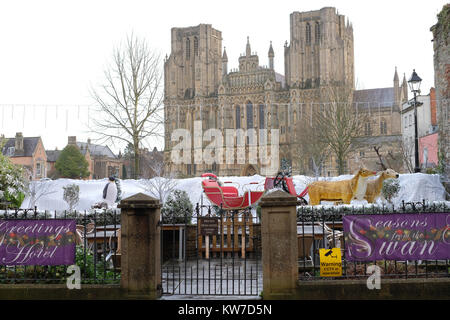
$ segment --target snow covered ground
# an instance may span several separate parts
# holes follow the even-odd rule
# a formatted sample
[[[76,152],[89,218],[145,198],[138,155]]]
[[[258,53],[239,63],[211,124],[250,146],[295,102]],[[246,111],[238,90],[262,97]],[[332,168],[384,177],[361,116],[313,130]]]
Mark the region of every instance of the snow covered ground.
[[[92,204],[102,201],[102,192],[104,187],[107,182],[107,178],[98,180],[89,180],[85,181],[81,180],[61,179],[49,181],[40,181],[36,183],[37,197],[39,197],[36,203],[38,210],[55,210],[60,211],[68,209],[68,205],[63,199],[63,186],[70,184],[77,184],[80,188],[79,202],[75,209],[78,210],[90,210]],[[440,181],[438,175],[433,175],[418,173],[414,174],[401,174],[399,178],[400,186],[400,190],[399,194],[393,201],[396,206],[401,204],[402,200],[408,201],[422,201],[422,199],[429,201],[445,201],[445,190]],[[175,179],[175,189],[183,190],[187,192],[191,201],[194,205],[198,202],[209,203],[206,197],[202,196],[201,177],[195,177],[197,178]],[[247,189],[256,190],[264,190],[264,185],[265,177],[257,175],[249,177],[220,177],[221,182],[232,181],[234,186],[238,187],[241,194]],[[121,180],[122,199],[126,198],[140,192],[147,194],[154,197],[159,197],[145,189],[145,185],[143,180]],[[315,180],[314,178],[303,176],[294,176],[293,179],[297,193],[303,191],[307,184]],[[318,178],[321,180],[336,180],[349,179],[353,175],[342,175],[342,176],[330,178]],[[21,208],[30,208],[31,196],[26,196]],[[351,204],[365,204],[367,201],[355,201]],[[249,185],[250,182],[258,182],[258,185],[253,184]]]

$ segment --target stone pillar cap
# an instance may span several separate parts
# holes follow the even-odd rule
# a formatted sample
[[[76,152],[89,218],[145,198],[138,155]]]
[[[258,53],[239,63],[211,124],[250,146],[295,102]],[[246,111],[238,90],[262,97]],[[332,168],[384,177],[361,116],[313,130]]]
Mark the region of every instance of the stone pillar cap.
[[[263,196],[260,201],[260,206],[262,207],[273,206],[296,206],[297,204],[297,197],[278,189]]]
[[[122,209],[127,208],[160,208],[161,206],[160,201],[145,194],[141,193],[138,193],[122,200],[121,201],[117,207]]]

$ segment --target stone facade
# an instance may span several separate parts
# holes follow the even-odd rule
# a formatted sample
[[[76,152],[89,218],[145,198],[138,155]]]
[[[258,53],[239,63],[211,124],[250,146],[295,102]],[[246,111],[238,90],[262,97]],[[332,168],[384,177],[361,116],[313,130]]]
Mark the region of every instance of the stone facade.
[[[267,151],[266,158],[275,159],[292,167],[293,173],[306,173],[295,159],[295,130],[305,110],[317,107],[323,103],[325,89],[330,86],[340,86],[354,90],[354,76],[353,27],[344,16],[337,13],[335,8],[326,7],[319,10],[307,12],[293,12],[290,16],[290,42],[284,45],[284,76],[274,70],[274,51],[271,42],[267,54],[268,66],[261,66],[259,56],[251,50],[250,40],[247,36],[245,51],[238,59],[239,65],[238,69],[228,70],[228,57],[225,47],[222,52],[222,33],[206,23],[192,28],[172,28],[172,47],[170,56],[164,61],[165,87],[165,142],[164,159],[166,172],[174,172],[182,176],[198,176],[204,172],[213,172],[221,176],[262,174],[274,175],[279,166],[275,169],[262,162],[260,137],[257,142],[257,161],[250,162],[248,140],[245,149],[245,162],[238,155],[239,148],[234,146],[233,162],[226,161],[226,152],[219,153],[217,163],[207,164],[195,160],[196,151],[203,151],[210,142],[206,141],[196,145],[194,123],[201,123],[201,134],[210,129],[219,129],[225,142],[226,129],[253,129],[258,137],[262,129],[267,129]],[[387,129],[383,135],[400,135],[399,104],[404,98],[406,84],[399,85],[398,76],[393,88],[386,88],[390,95],[390,104],[371,108],[371,101],[366,101],[368,106],[364,111],[373,113],[375,122],[382,118],[388,122]],[[172,151],[180,141],[171,141],[172,133],[179,128],[187,129],[191,134],[191,146],[190,163],[177,164],[171,159]],[[274,128],[279,132],[279,154],[273,155],[270,148]],[[323,171],[327,175],[337,175],[336,163],[331,157]],[[354,168],[349,164],[349,171]],[[377,99],[377,95],[370,98]]]
[[[438,23],[430,28],[433,35],[434,62],[436,97],[436,108],[438,127],[439,143],[439,151],[445,163],[445,180],[449,181],[450,173],[450,119],[449,115],[450,101],[450,14],[450,4],[446,4],[438,15]]]

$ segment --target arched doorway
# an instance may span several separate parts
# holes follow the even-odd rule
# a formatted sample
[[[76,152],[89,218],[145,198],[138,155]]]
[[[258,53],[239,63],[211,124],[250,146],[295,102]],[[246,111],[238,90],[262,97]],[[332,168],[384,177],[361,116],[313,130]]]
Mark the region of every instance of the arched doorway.
[[[241,173],[241,176],[252,176],[256,174],[258,174],[258,169],[254,165],[248,164],[243,169]]]

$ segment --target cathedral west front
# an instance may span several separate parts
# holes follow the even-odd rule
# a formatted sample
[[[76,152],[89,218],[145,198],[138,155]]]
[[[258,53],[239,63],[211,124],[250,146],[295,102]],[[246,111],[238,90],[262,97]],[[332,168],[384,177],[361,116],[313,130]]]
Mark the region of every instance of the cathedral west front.
[[[267,132],[267,157],[276,158],[279,163],[276,170],[283,164],[290,166],[294,174],[306,174],[305,169],[294,154],[298,149],[295,138],[299,121],[308,109],[313,108],[323,99],[323,90],[328,86],[344,87],[354,91],[354,95],[362,99],[378,99],[371,90],[355,91],[353,27],[345,16],[337,13],[335,8],[326,7],[316,11],[290,13],[290,40],[284,44],[284,76],[274,70],[275,59],[272,43],[268,41],[267,56],[268,66],[260,66],[260,57],[251,50],[251,39],[247,37],[244,53],[238,59],[238,68],[229,70],[226,48],[222,47],[222,32],[213,28],[211,24],[202,24],[193,27],[171,28],[171,53],[164,61],[165,170],[181,177],[198,176],[205,172],[213,172],[220,176],[247,175],[275,175],[273,168],[269,169],[259,155],[256,161],[250,161],[248,143],[243,148],[236,144],[231,162],[223,152],[217,162],[196,161],[195,156],[196,149],[203,149],[211,142],[203,141],[199,144],[195,142],[195,126],[200,123],[202,132],[212,128],[220,130],[225,138],[226,130],[252,130],[259,137],[260,132]],[[372,114],[381,113],[373,121],[388,121],[381,135],[394,136],[389,141],[395,141],[400,133],[398,107],[406,98],[405,81],[400,87],[398,79],[392,88],[377,89],[390,103],[372,110]],[[175,129],[185,129],[191,132],[190,153],[182,155],[189,161],[174,162],[171,154],[179,141],[172,141],[171,136]],[[335,161],[330,157],[320,174],[327,175],[336,175]],[[278,155],[271,154],[274,128],[277,132]],[[262,151],[259,138],[256,142],[257,154]],[[239,151],[245,152],[245,159],[239,159]],[[349,171],[353,167],[350,160]]]

